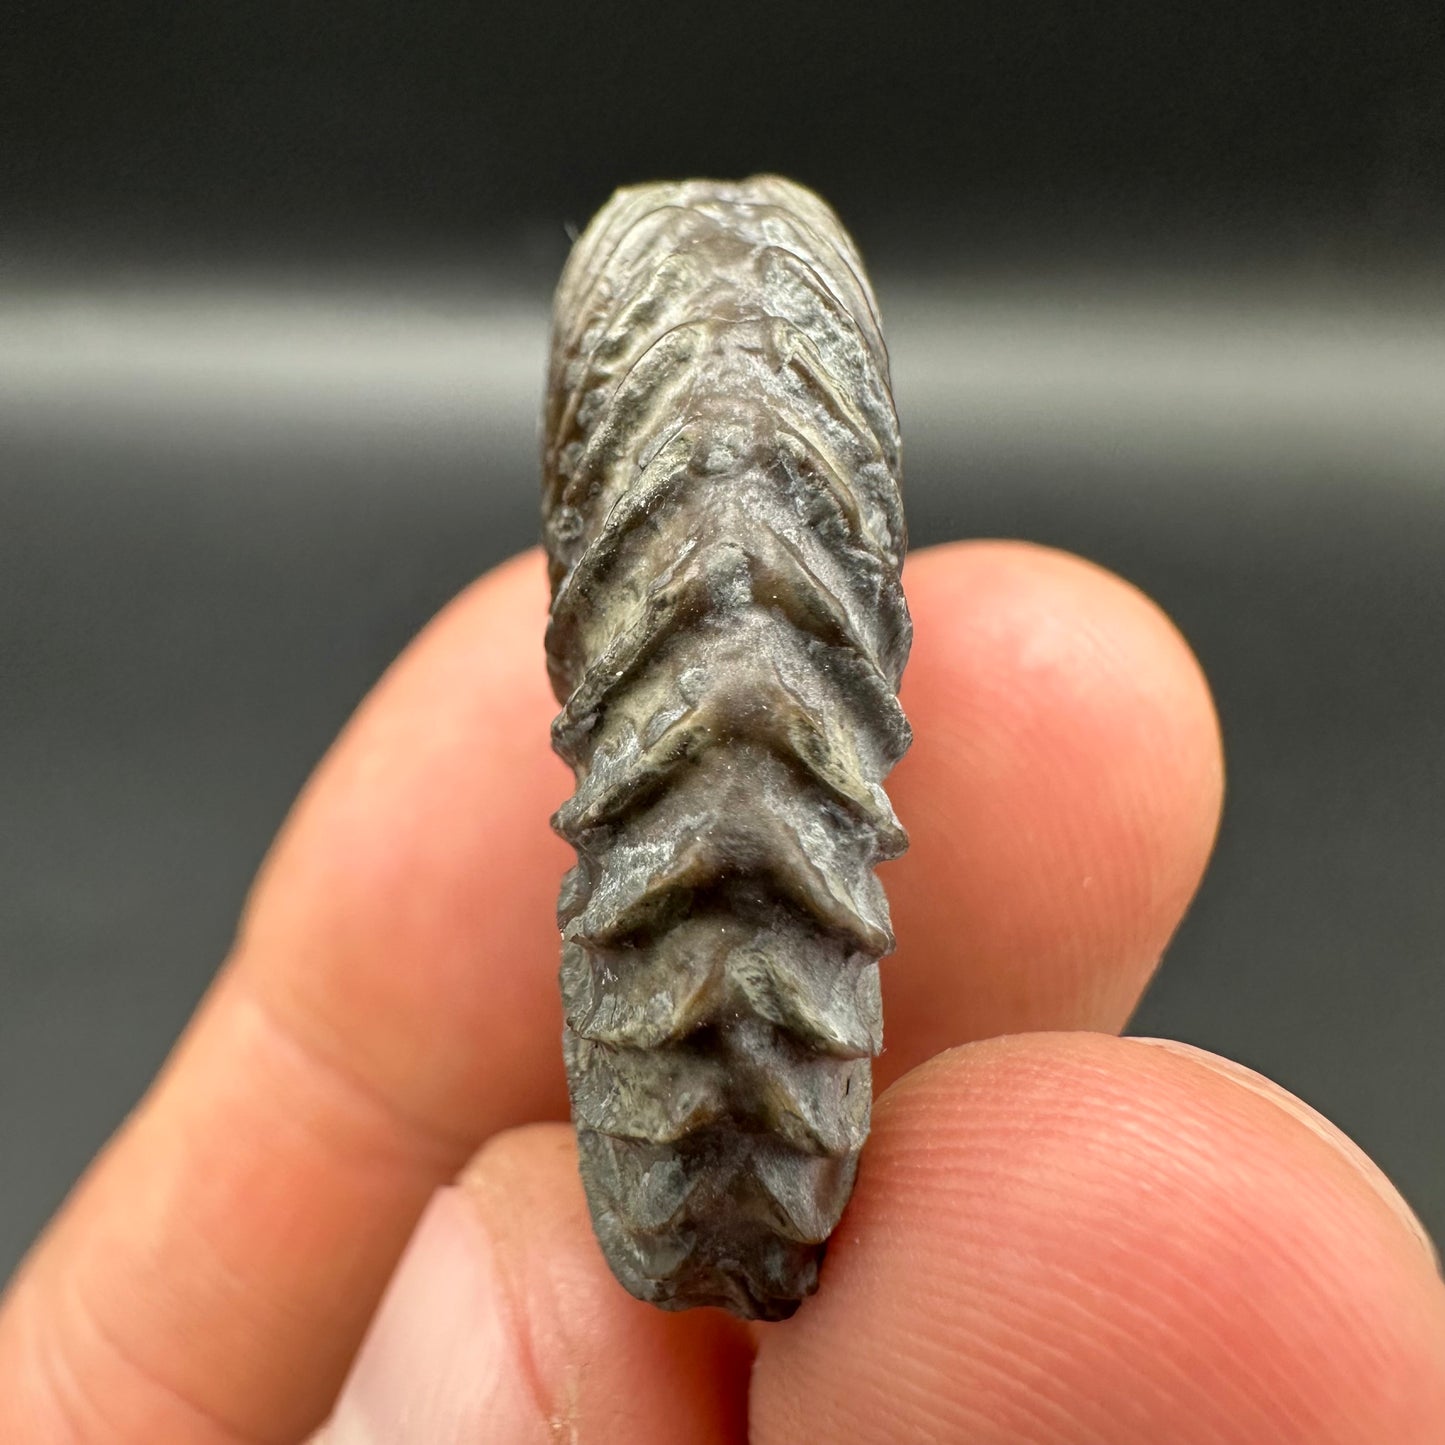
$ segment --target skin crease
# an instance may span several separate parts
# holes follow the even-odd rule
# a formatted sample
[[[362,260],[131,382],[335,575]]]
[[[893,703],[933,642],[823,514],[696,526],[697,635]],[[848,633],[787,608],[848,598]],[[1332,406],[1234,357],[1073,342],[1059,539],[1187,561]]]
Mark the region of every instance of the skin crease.
[[[741,1440],[748,1353],[756,1346],[752,1425],[757,1439],[1289,1442],[1436,1445],[1445,1437],[1445,1328],[1439,1278],[1386,1186],[1299,1117],[1222,1071],[1144,1045],[1079,1034],[975,1043],[1005,1032],[1120,1028],[1191,896],[1211,845],[1222,790],[1217,727],[1198,668],[1168,622],[1132,588],[1079,560],[1020,544],[972,543],[917,554],[905,579],[919,638],[903,696],[920,741],[889,786],[914,848],[885,873],[901,947],[885,968],[887,1094],[819,1294],[789,1323],[748,1334],[714,1312],[671,1317],[632,1302],[607,1276],[583,1214],[566,1130],[515,1126],[564,1115],[552,904],[569,853],[545,826],[570,779],[546,747],[551,713],[539,642],[546,593],[535,553],[500,568],[448,607],[384,679],[306,789],[258,881],[234,952],[155,1087],[77,1188],[0,1304],[0,1438],[49,1445],[298,1441],[328,1412],[407,1239],[437,1187],[464,1176],[428,1213],[336,1416],[333,1445],[378,1438],[376,1409],[415,1422],[425,1400],[452,1411],[449,1440]],[[446,1346],[406,1370],[397,1351],[425,1325]],[[490,1368],[500,1394],[469,1407],[461,1394]]]

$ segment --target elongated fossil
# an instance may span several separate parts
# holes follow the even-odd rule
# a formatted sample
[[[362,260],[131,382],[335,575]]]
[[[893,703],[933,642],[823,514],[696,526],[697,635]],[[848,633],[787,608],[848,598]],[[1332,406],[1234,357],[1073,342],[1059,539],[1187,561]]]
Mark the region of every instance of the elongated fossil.
[[[669,1309],[719,1304],[747,1317],[783,1319],[815,1288],[822,1249],[850,1194],[871,1110],[871,1057],[882,1046],[878,959],[893,946],[887,904],[873,866],[904,851],[906,838],[879,783],[911,741],[896,695],[912,632],[899,578],[906,537],[899,492],[900,442],[875,303],[855,248],[832,212],[810,191],[774,176],[648,185],[618,191],[576,243],[557,290],[544,438],[544,527],[553,598],[546,652],[560,711],[553,744],[576,771],[577,790],[552,821],[578,853],[559,900],[566,1058],[582,1171],[595,1229],[611,1267],[631,1293]]]

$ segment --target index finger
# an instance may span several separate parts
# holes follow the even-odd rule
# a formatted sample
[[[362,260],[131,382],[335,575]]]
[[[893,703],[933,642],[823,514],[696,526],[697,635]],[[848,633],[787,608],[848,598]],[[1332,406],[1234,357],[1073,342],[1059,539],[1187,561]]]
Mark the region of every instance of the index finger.
[[[231,956],[151,1092],[90,1170],[24,1266],[0,1309],[0,1438],[117,1444],[297,1440],[324,1415],[423,1204],[489,1133],[526,1118],[565,1115],[552,909],[568,853],[546,821],[569,787],[566,771],[546,749],[551,706],[540,647],[546,580],[534,553],[494,571],[444,611],[379,684],[306,788],[259,878]]]

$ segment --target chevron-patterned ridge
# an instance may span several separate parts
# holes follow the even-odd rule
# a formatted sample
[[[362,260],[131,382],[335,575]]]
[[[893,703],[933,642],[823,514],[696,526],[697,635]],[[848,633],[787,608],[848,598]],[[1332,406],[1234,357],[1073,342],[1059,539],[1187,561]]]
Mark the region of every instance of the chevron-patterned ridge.
[[[877,960],[893,946],[886,901],[873,868],[907,846],[880,782],[910,742],[896,694],[912,633],[898,578],[907,541],[899,493],[900,447],[875,303],[854,248],[829,209],[812,193],[773,176],[740,182],[651,185],[618,192],[577,242],[558,288],[544,442],[544,525],[553,595],[547,659],[560,703],[553,743],[577,773],[577,791],[553,821],[578,852],[560,902],[566,1058],[585,1183],[598,1236],[615,1273],[634,1294],[669,1308],[718,1303],[748,1317],[784,1318],[815,1285],[821,1251],[847,1200],[870,1117],[872,1056],[882,1044]]]

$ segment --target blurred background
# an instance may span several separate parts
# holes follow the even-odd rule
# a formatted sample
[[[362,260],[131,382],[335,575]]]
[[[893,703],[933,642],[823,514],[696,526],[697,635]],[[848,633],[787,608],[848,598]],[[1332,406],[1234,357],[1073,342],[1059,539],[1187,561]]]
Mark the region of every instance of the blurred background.
[[[1439,1239],[1445,1233],[1445,11],[1436,0],[1265,0],[970,3],[488,6],[454,0],[92,5],[56,0],[0,19],[0,1279],[147,1082],[225,952],[247,882],[299,784],[380,669],[452,592],[536,535],[535,438],[550,291],[573,234],[618,183],[667,176],[784,171],[831,199],[865,250],[882,300],[907,448],[909,515],[917,543],[977,535],[1023,536],[1081,551],[1149,590],[1177,619],[1213,679],[1226,730],[1231,790],[1217,860],[1134,1026],[1194,1041],[1264,1070],[1335,1119],[1383,1163]]]

